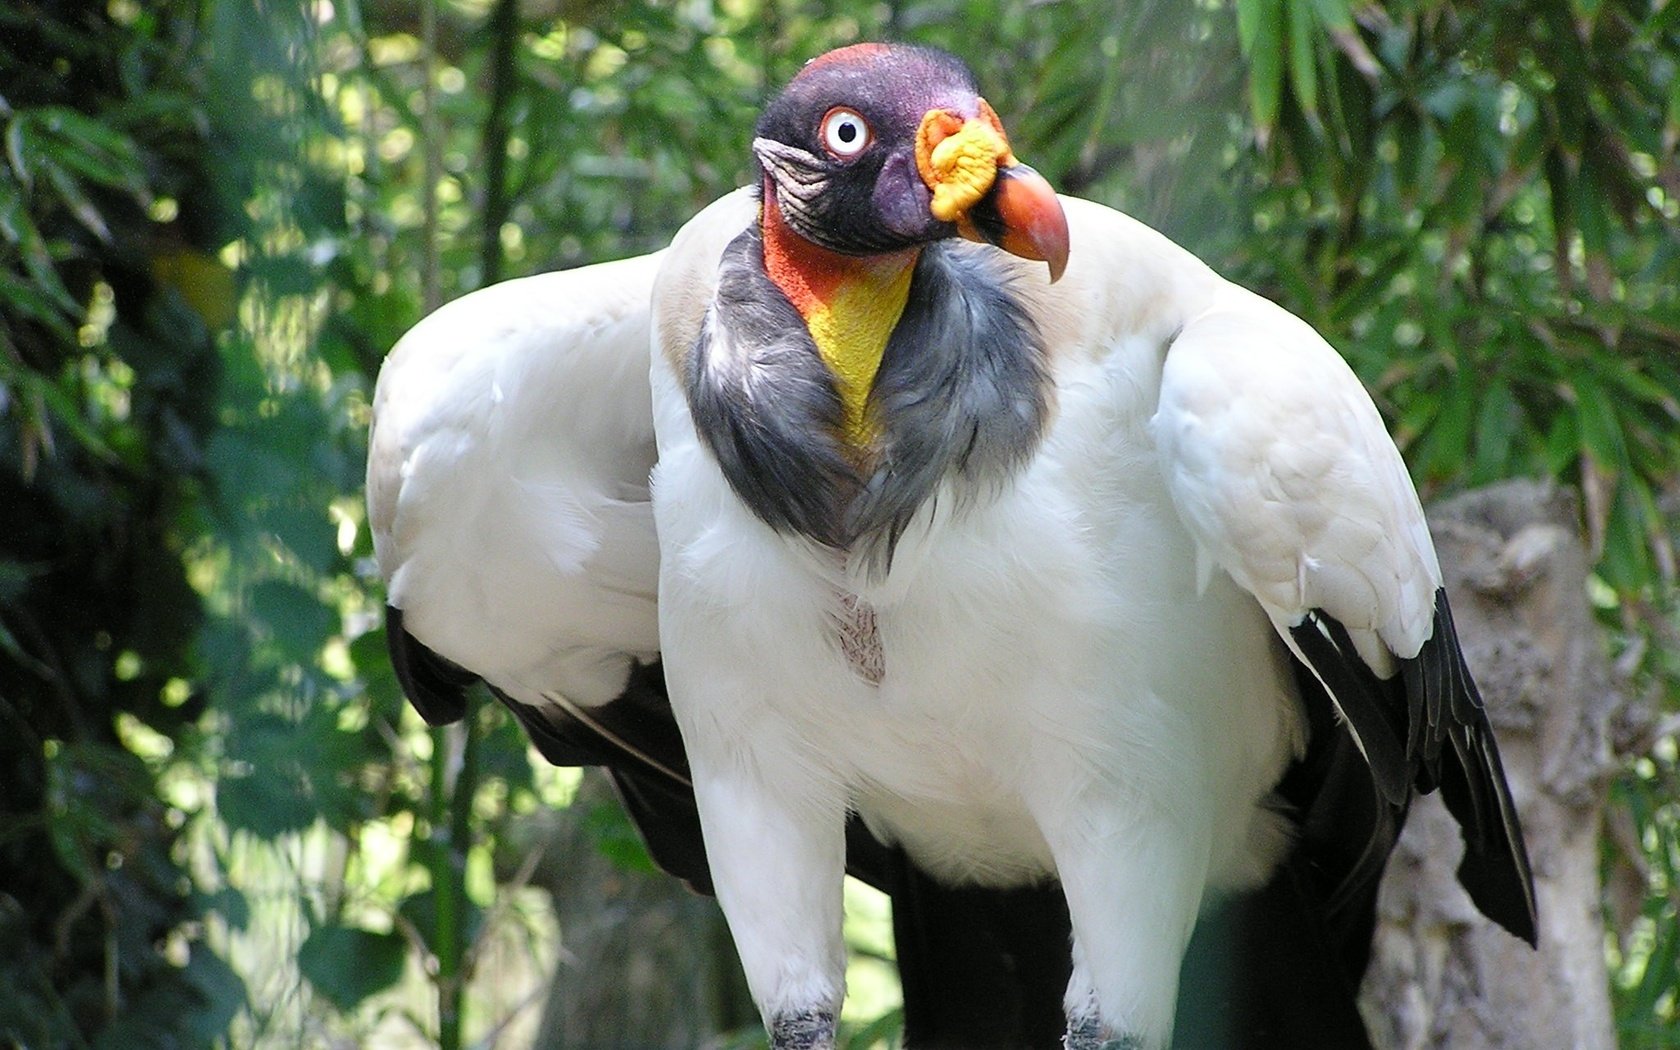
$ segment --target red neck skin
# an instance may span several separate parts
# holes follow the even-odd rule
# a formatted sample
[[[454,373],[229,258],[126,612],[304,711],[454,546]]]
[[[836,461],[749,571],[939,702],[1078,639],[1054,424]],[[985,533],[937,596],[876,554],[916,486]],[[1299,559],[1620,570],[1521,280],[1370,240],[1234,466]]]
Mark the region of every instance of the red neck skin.
[[[766,273],[807,321],[817,309],[833,300],[835,291],[843,284],[880,279],[897,274],[917,257],[920,249],[914,247],[880,255],[864,256],[846,255],[815,244],[792,230],[781,217],[773,186],[767,176],[763,184],[761,225]]]

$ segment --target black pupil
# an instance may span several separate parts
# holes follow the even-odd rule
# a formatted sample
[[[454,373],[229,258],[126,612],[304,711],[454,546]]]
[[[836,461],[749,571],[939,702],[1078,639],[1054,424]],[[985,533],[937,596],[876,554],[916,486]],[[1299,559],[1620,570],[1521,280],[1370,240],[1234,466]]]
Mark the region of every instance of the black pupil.
[[[854,122],[848,120],[841,122],[838,126],[836,134],[839,139],[844,143],[850,144],[857,138],[858,132],[858,128]]]

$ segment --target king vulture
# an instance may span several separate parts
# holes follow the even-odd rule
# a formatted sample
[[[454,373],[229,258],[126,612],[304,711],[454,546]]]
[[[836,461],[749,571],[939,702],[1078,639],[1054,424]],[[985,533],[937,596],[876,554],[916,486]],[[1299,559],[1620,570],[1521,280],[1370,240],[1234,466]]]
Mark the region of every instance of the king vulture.
[[[1439,790],[1464,831],[1460,881],[1483,913],[1523,940],[1536,939],[1532,876],[1493,735],[1464,661],[1417,494],[1369,396],[1337,353],[1309,326],[1120,212],[1057,194],[1013,155],[1004,128],[959,60],[925,48],[865,43],[812,60],[763,111],[752,145],[758,183],[718,200],[653,256],[507,282],[467,296],[421,322],[393,351],[377,383],[367,489],[378,562],[388,585],[392,655],[411,700],[432,723],[461,717],[463,686],[483,678],[554,762],[607,765],[658,862],[719,899],[775,1049],[830,1048],[845,987],[841,881],[847,867],[894,893],[911,1045],[1053,1045],[1062,1025],[1069,1048],[1171,1046],[1182,963],[1199,918],[1230,900],[1294,901],[1243,936],[1356,987],[1369,947],[1376,884],[1414,791]],[[1237,1045],[1307,1045],[1284,1025],[1270,1034],[1237,1033]],[[1310,985],[1276,961],[1263,964],[1279,997]]]

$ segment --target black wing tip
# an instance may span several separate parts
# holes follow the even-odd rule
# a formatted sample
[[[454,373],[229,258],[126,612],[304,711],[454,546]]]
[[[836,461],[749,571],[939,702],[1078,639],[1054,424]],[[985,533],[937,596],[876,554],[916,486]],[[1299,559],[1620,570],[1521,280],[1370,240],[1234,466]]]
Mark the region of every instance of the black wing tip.
[[[1458,880],[1482,914],[1532,947],[1538,947],[1538,918],[1532,870],[1519,818],[1485,706],[1465,659],[1444,587],[1436,589],[1433,631],[1414,661],[1433,669],[1419,676],[1446,695],[1425,697],[1425,707],[1444,713],[1440,726],[1432,725],[1426,738],[1432,746],[1419,770],[1419,789],[1426,792],[1439,785],[1446,807],[1460,826],[1465,853],[1457,872]]]
[[[1458,880],[1480,912],[1487,918],[1533,948],[1538,948],[1538,918],[1531,875],[1526,865],[1514,866],[1504,857],[1479,855],[1467,847],[1465,855],[1456,873]]]
[[[1290,632],[1297,647],[1358,738],[1377,794],[1401,815],[1414,791],[1424,795],[1440,787],[1449,812],[1461,828],[1465,852],[1457,877],[1479,910],[1489,919],[1532,946],[1537,946],[1538,930],[1533,879],[1522,831],[1482,699],[1466,665],[1444,589],[1436,588],[1432,634],[1415,657],[1401,660],[1400,676],[1381,680],[1358,657],[1344,625],[1317,608]]]
[[[436,653],[407,631],[400,608],[386,604],[386,646],[393,668],[405,695],[413,707],[430,726],[438,727],[456,723],[465,717],[467,709],[467,690],[479,677]]]

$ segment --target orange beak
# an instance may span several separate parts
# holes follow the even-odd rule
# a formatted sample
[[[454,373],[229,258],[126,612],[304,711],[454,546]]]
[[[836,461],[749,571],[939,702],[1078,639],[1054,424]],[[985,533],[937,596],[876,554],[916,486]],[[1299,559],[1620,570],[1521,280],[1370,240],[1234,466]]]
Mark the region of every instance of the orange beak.
[[[1065,272],[1069,254],[1069,227],[1057,194],[1047,181],[1032,168],[1022,164],[999,168],[992,190],[969,214],[969,223],[959,223],[959,231],[971,239],[983,240],[1019,257],[1048,263],[1052,284]]]
[[[979,116],[965,119],[945,109],[927,112],[917,133],[916,164],[923,181],[933,193],[932,212],[937,220],[954,223],[962,236],[994,245],[1017,256],[1048,263],[1052,283],[1064,272],[1069,252],[1069,234],[1066,218],[1055,191],[1041,175],[1015,159],[996,114],[982,98]]]

